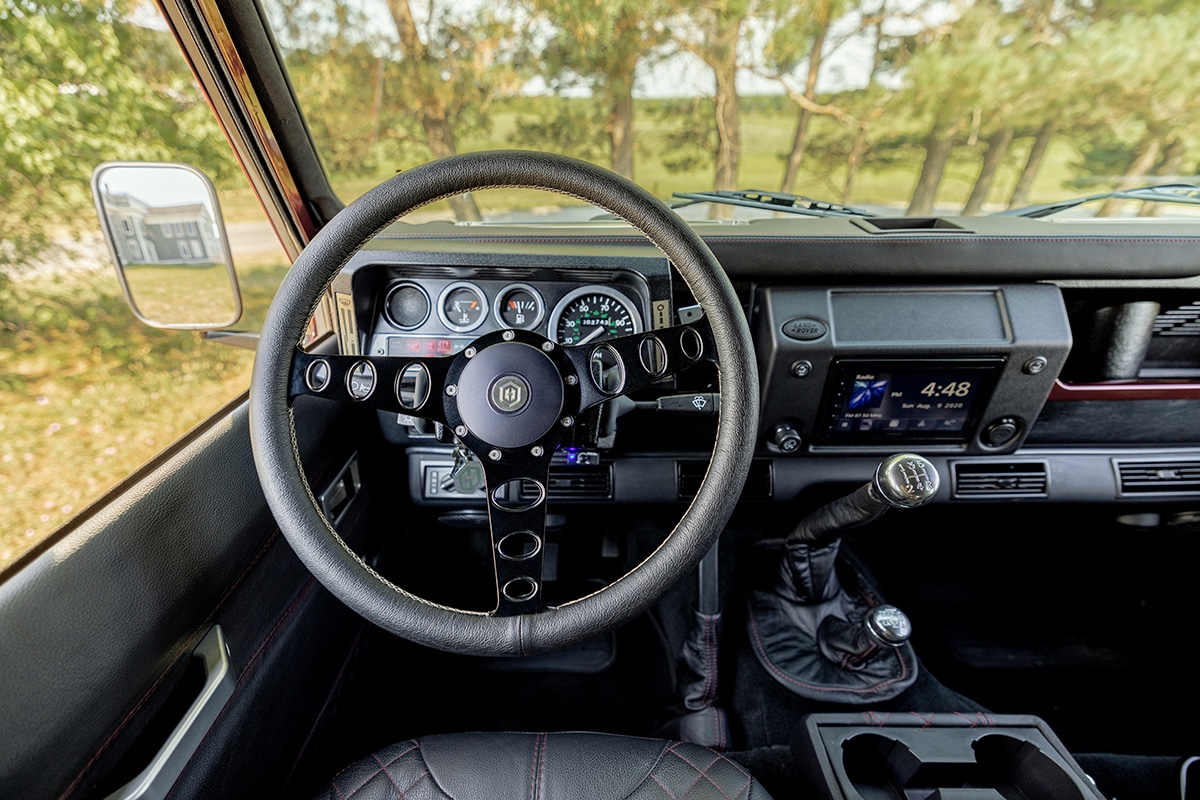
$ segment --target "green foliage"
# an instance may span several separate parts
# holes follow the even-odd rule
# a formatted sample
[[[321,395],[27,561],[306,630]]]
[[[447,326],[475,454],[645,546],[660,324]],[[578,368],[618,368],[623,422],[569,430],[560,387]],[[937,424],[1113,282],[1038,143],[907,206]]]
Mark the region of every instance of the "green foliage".
[[[603,161],[609,152],[604,129],[606,111],[603,106],[589,98],[575,100],[563,98],[560,102],[550,105],[537,116],[522,116],[517,119],[514,145],[535,149],[547,149],[586,160]]]
[[[700,97],[662,101],[656,110],[661,120],[674,122],[672,129],[665,133],[660,157],[668,172],[677,173],[694,171],[711,162],[717,139],[715,120],[715,101],[711,98]]]
[[[490,126],[489,110],[496,100],[514,92],[520,83],[518,63],[522,63],[523,45],[511,18],[485,8],[469,13],[459,12],[441,0],[429,0],[418,7],[417,0],[395,0],[390,3],[394,27],[380,31],[378,21],[367,17],[363,4],[346,0],[271,0],[265,5],[278,31],[289,74],[304,107],[308,124],[328,169],[338,174],[360,176],[385,173],[456,152],[456,139],[486,132]]]
[[[606,135],[611,168],[632,178],[634,110],[633,95],[636,72],[639,65],[658,59],[660,46],[668,39],[663,19],[671,6],[664,0],[523,0],[536,19],[546,21],[554,32],[539,49],[539,73],[557,93],[565,89],[586,89],[597,105],[590,115],[594,123],[587,129]],[[578,110],[569,107],[542,121],[541,126],[549,142],[556,142]]]
[[[36,252],[52,234],[93,225],[89,185],[92,169],[103,161],[188,159],[220,177],[234,172],[228,147],[200,93],[186,75],[178,50],[167,34],[123,23],[127,3],[72,2],[44,3],[7,1],[0,8],[0,151],[0,230],[8,245],[0,250],[0,264]],[[156,67],[145,72],[134,67],[148,61]]]

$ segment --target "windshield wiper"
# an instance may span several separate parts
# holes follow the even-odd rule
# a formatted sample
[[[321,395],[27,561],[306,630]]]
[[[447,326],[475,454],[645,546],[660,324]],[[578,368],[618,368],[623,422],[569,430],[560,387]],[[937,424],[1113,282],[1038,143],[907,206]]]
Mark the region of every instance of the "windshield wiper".
[[[1115,191],[1044,204],[1035,205],[993,213],[991,216],[1012,216],[1028,218],[1041,218],[1091,202],[1114,198],[1180,204],[1200,205],[1200,187],[1192,184],[1162,184]]]
[[[750,189],[733,191],[721,190],[683,193],[679,192],[673,193],[674,197],[680,198],[690,201],[685,203],[673,204],[674,209],[705,202],[739,206],[801,215],[821,217],[838,216],[872,217],[876,215],[864,210],[831,202],[815,200],[809,197],[780,192],[774,192]]]

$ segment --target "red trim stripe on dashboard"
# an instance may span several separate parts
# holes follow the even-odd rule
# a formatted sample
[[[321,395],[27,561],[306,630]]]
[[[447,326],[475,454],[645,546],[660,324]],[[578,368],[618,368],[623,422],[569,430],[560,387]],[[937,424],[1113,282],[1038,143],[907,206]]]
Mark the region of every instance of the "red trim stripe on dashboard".
[[[1200,400],[1200,383],[1188,382],[1169,383],[1159,382],[1153,383],[1128,381],[1084,384],[1068,384],[1056,379],[1047,401],[1076,401],[1175,400]]]

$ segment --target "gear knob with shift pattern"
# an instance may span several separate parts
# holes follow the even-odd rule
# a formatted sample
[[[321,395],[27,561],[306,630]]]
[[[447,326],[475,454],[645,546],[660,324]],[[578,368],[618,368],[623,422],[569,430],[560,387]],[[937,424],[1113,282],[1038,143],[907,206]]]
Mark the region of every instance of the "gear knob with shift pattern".
[[[856,560],[841,552],[841,533],[874,521],[891,508],[911,509],[929,502],[939,490],[940,478],[933,464],[917,454],[897,454],[883,460],[868,483],[807,515],[785,539],[772,586],[752,591],[749,600],[751,643],[759,660],[776,681],[799,695],[823,701],[863,704],[892,698],[916,681],[917,661],[907,641],[912,629],[908,619],[899,608],[882,603]]]

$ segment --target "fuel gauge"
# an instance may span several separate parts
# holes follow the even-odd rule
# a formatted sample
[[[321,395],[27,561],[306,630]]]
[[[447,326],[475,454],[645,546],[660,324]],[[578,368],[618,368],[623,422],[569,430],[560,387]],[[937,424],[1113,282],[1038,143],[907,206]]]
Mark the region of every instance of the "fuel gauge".
[[[541,323],[545,313],[545,307],[541,296],[533,287],[526,284],[511,284],[497,295],[494,312],[498,322],[504,327],[532,330]]]
[[[452,331],[465,332],[473,330],[481,324],[487,314],[487,301],[482,291],[472,283],[461,282],[451,284],[442,291],[439,301],[438,314],[443,324]]]

